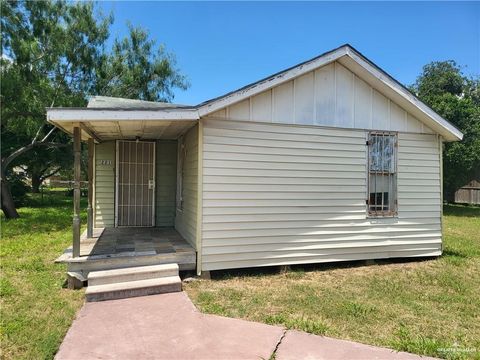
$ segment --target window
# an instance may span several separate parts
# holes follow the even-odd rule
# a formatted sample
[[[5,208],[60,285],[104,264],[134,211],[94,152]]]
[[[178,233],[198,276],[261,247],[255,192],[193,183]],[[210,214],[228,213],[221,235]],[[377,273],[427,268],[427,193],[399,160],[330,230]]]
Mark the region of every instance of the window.
[[[396,133],[386,132],[370,132],[368,139],[368,197],[367,201],[368,211],[368,215],[374,217],[380,217],[393,216],[397,214],[397,139]]]

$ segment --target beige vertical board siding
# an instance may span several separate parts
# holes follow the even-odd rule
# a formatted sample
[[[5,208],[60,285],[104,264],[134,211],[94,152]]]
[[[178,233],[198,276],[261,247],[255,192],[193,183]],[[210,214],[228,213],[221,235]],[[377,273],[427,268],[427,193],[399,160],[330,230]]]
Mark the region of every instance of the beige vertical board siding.
[[[250,100],[245,100],[243,101],[235,104],[229,107],[228,112],[229,112],[229,116],[238,120],[249,120],[250,118]]]
[[[169,140],[158,140],[156,143],[156,194],[155,204],[156,208],[155,212],[156,218],[155,226],[162,227],[173,227],[175,222],[176,177],[177,147],[177,141]]]
[[[293,81],[290,81],[275,87],[272,89],[273,95],[273,104],[272,108],[273,114],[273,122],[286,123],[294,123],[294,119],[293,92]],[[236,119],[229,114],[230,115],[226,117],[230,119]],[[259,122],[263,120],[258,119]]]
[[[349,128],[353,128],[354,122],[354,92],[354,74],[342,65],[335,63],[336,93],[336,103],[335,126]]]
[[[362,79],[338,62],[334,62],[307,73],[293,80],[288,81],[259,94],[211,114],[210,117],[245,121],[328,126],[346,128],[381,130],[422,133],[434,133],[430,129],[389,99],[373,88]]]
[[[262,121],[268,122],[272,122],[272,92],[273,91],[269,90],[251,98],[252,110],[252,118],[261,119],[265,119]]]
[[[186,155],[184,161],[184,173],[182,185],[183,187],[183,210],[176,209],[175,228],[195,249],[196,247],[197,206],[197,192],[198,170],[198,125],[188,131],[184,136],[184,141],[186,149]]]
[[[399,133],[398,162],[398,191],[399,213],[397,218],[368,219],[366,215],[366,132],[361,130],[324,128],[304,126],[204,119],[202,259],[202,270],[378,258],[424,256],[432,256],[441,254],[440,203],[440,175],[437,136]]]
[[[94,208],[94,227],[114,227],[115,205],[115,141],[109,141],[95,145],[95,171]]]
[[[295,79],[295,93],[294,91],[295,99],[295,123],[300,124],[312,125],[314,121],[314,94],[315,96],[314,87],[314,72],[310,72],[306,74]]]
[[[315,70],[315,101],[316,111],[315,124],[320,125],[335,125],[335,100],[336,96],[335,85],[336,80],[335,77],[335,63],[333,63]]]

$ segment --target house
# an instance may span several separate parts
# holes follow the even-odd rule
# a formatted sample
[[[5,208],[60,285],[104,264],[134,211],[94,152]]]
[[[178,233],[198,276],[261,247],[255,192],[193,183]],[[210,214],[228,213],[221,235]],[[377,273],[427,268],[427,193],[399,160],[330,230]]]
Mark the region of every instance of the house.
[[[77,274],[100,269],[174,262],[182,269],[195,269],[199,273],[220,269],[386,258],[439,256],[442,252],[442,143],[461,140],[462,133],[418,99],[402,85],[348,44],[217,98],[192,106],[101,97],[93,97],[86,108],[48,108],[48,121],[74,137],[77,180],[80,172],[80,141],[88,142],[89,149],[91,184],[89,201],[87,233],[81,241],[78,196],[75,201],[73,248],[59,260],[69,263],[69,271]]]

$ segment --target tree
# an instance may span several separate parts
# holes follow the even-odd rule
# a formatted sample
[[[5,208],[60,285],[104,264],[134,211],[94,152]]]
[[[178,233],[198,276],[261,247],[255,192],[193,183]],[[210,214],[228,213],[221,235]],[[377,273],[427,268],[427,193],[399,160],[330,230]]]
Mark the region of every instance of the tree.
[[[44,147],[54,147],[66,145],[59,134],[55,134],[52,126],[45,123],[45,108],[53,105],[68,106],[81,106],[85,104],[85,92],[92,88],[93,75],[91,70],[96,64],[102,53],[102,47],[108,36],[108,27],[111,22],[110,18],[97,17],[94,13],[92,3],[85,2],[15,1],[1,1],[2,24],[1,89],[2,142],[1,181],[2,210],[7,218],[14,218],[18,216],[7,182],[9,168],[22,156],[33,149]],[[38,163],[49,159],[37,158]]]
[[[189,85],[185,78],[176,68],[176,61],[174,55],[166,52],[164,46],[155,47],[155,41],[150,39],[148,32],[140,28],[129,25],[129,35],[122,40],[116,39],[111,53],[105,55],[96,70],[96,78],[95,89],[96,93],[107,96],[120,97],[150,101],[158,101],[169,102],[174,98],[173,89],[177,88],[185,90]]]
[[[480,167],[480,80],[469,78],[463,74],[461,68],[453,61],[431,62],[424,66],[422,73],[417,79],[412,89],[420,99],[428,105],[440,115],[449,121],[464,133],[464,139],[460,142],[454,142],[445,144],[443,155],[444,181],[444,196],[447,201],[453,201],[455,191],[471,180]]]
[[[58,173],[63,169],[72,167],[73,159],[73,150],[71,146],[61,147],[56,146],[54,147],[36,147],[26,154],[28,156],[18,158],[19,167],[26,173],[31,180],[31,192],[36,193],[40,192],[40,187],[44,180]],[[42,162],[38,161],[39,158],[44,159]]]
[[[130,27],[130,36],[123,40],[115,40],[113,50],[107,51],[106,44],[113,18],[96,12],[94,2],[40,1],[0,1],[2,16],[2,54],[0,60],[2,81],[1,86],[1,134],[2,138],[1,155],[1,194],[2,210],[7,218],[18,217],[8,184],[9,172],[13,166],[23,165],[40,178],[66,163],[60,154],[51,148],[68,146],[70,139],[45,122],[45,108],[55,106],[85,106],[88,95],[106,95],[153,100],[172,100],[174,87],[185,89],[188,85],[175,66],[174,58],[162,49],[155,51],[155,44],[144,30]]]

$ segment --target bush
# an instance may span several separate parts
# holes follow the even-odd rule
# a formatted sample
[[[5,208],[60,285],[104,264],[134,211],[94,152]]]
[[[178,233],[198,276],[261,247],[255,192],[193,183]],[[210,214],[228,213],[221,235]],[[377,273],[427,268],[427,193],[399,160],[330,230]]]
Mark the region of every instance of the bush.
[[[20,207],[25,205],[26,199],[26,195],[30,188],[26,182],[25,176],[21,174],[16,173],[12,173],[7,176],[7,183],[10,188],[13,199],[16,207]]]

